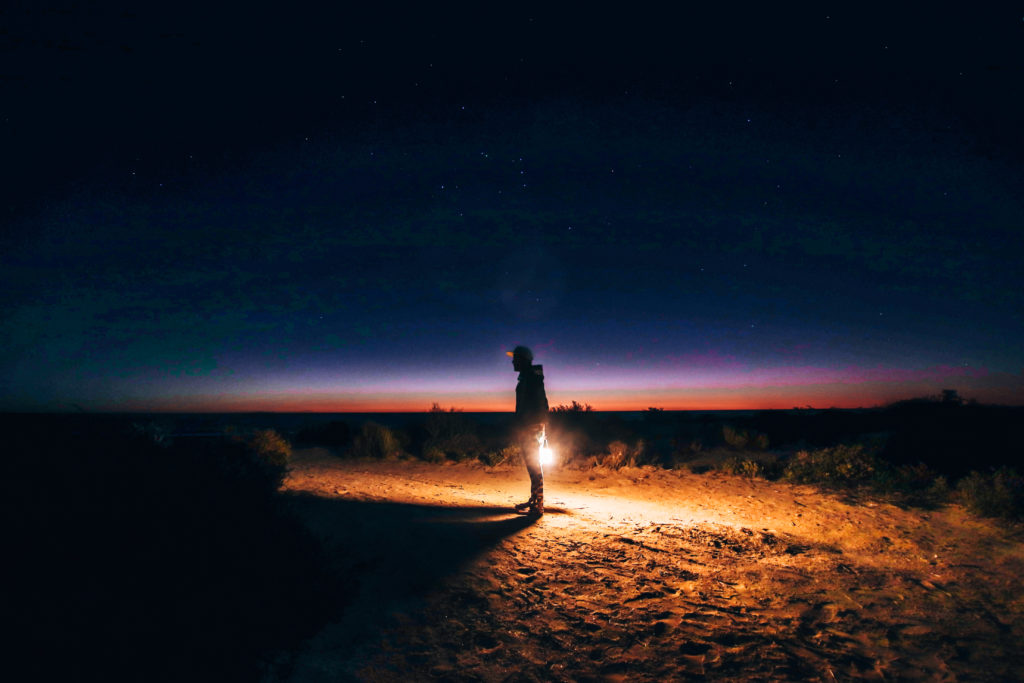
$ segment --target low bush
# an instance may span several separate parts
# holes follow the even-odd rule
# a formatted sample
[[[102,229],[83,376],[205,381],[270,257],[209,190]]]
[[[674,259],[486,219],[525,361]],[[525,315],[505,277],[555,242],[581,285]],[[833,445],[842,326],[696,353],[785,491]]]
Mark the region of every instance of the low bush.
[[[422,427],[424,438],[421,452],[427,461],[436,462],[446,459],[458,461],[483,458],[485,449],[474,424],[465,418],[460,409],[453,407],[446,409],[434,403]]]
[[[556,444],[560,451],[568,455],[563,462],[582,463],[593,457],[603,461],[608,455],[611,444],[615,442],[631,442],[637,437],[632,428],[617,416],[599,413],[593,410],[591,406],[574,401],[570,404],[555,406],[550,412],[548,437],[552,444]]]
[[[723,439],[730,447],[741,450],[764,450],[768,448],[769,442],[767,435],[753,431],[735,428],[725,424],[722,429]]]
[[[637,465],[651,465],[661,467],[671,467],[673,460],[673,446],[671,437],[666,436],[660,438],[642,439],[638,439],[636,443],[637,455]]]
[[[480,461],[489,466],[494,466],[508,464],[516,464],[521,462],[521,448],[518,446],[509,446],[496,450],[488,450],[482,451],[478,457]]]
[[[272,465],[283,467],[287,465],[292,455],[292,445],[273,429],[256,430],[246,441],[246,445],[261,459]]]
[[[569,416],[578,416],[586,414],[592,414],[593,410],[592,406],[588,404],[581,404],[575,400],[568,404],[561,404],[552,408],[550,412],[556,415]]]
[[[439,448],[431,447],[426,447],[421,452],[421,456],[424,461],[435,464],[440,464],[446,460],[446,455],[444,451]]]
[[[704,450],[704,445],[702,441],[698,439],[674,438],[671,443],[671,450],[669,456],[666,458],[665,467],[673,469],[689,469],[686,465],[703,454]]]
[[[763,477],[765,473],[765,469],[760,461],[737,455],[729,458],[720,465],[719,469],[727,474],[743,476],[751,478],[759,477]]]
[[[372,422],[365,422],[354,439],[350,454],[356,458],[378,459],[399,458],[406,456],[404,435],[400,431]]]
[[[256,462],[263,468],[265,476],[275,483],[275,488],[283,483],[292,455],[292,445],[274,429],[263,429],[254,432],[241,441],[254,457]]]
[[[882,462],[875,473],[872,483],[874,489],[883,493],[895,494],[901,503],[920,507],[933,508],[948,502],[950,497],[951,490],[947,479],[923,463],[914,465],[892,466]]]
[[[620,469],[624,467],[638,467],[648,465],[663,465],[667,457],[657,446],[654,442],[642,439],[638,439],[631,444],[621,440],[614,440],[608,444],[605,452],[593,458],[593,463],[614,469]]]
[[[600,464],[613,469],[619,469],[630,464],[631,455],[629,446],[625,442],[616,440],[608,444],[606,453],[599,460]]]
[[[844,445],[810,451],[800,451],[788,461],[783,471],[783,478],[794,483],[817,483],[837,485],[853,485],[870,481],[878,470],[880,463],[873,451],[867,449],[861,444]]]
[[[460,461],[480,458],[484,453],[484,448],[480,439],[477,435],[469,433],[463,433],[438,441],[430,443],[428,447],[442,452],[449,460]]]
[[[7,454],[12,457],[11,490],[5,501],[19,520],[12,528],[16,593],[5,606],[7,616],[18,632],[17,649],[36,670],[32,677],[58,680],[82,678],[83,671],[101,672],[106,680],[261,680],[281,653],[296,647],[338,614],[345,579],[332,574],[319,544],[289,513],[288,505],[276,490],[280,479],[268,463],[281,461],[282,443],[267,433],[251,443],[229,438],[153,439],[102,417],[79,424],[53,417],[33,429],[20,426]],[[61,643],[63,657],[51,658],[54,643]]]
[[[1024,477],[1011,467],[1001,467],[987,473],[973,471],[958,483],[957,492],[960,501],[971,511],[980,515],[1014,521],[1024,519]]]

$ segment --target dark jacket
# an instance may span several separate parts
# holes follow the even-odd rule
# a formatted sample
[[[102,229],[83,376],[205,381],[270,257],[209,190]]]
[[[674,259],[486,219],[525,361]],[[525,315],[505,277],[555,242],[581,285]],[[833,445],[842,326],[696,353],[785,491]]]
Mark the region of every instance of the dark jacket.
[[[522,425],[546,423],[549,408],[544,385],[543,369],[541,365],[533,365],[527,370],[519,373],[519,378],[516,390],[516,421]]]

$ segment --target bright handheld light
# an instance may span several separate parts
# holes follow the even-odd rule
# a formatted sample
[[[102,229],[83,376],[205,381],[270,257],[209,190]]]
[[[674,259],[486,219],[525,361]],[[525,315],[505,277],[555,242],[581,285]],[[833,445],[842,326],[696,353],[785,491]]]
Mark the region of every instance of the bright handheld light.
[[[546,438],[546,434],[542,431],[538,437],[539,447],[539,459],[542,466],[551,465],[554,461],[554,452],[549,446]]]

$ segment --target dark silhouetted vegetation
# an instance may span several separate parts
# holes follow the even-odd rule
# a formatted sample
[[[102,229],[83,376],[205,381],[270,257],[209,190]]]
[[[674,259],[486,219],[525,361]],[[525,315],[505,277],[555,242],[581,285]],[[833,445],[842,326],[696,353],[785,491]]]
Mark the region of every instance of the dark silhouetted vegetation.
[[[1006,466],[984,473],[973,471],[958,483],[957,492],[960,500],[971,511],[981,515],[1015,521],[1024,520],[1024,477],[1014,469]]]
[[[743,457],[734,455],[723,461],[719,469],[729,474],[748,477],[752,478],[765,476],[766,468],[761,462],[755,459],[747,457]]]
[[[550,412],[557,414],[574,415],[593,412],[592,406],[588,404],[581,404],[576,401],[572,401],[571,404],[561,404],[552,408]]]
[[[902,504],[933,506],[959,499],[977,512],[1011,520],[1014,503],[979,503],[967,501],[1014,499],[1014,479],[992,473],[1017,465],[1024,456],[1016,425],[1024,423],[1024,409],[979,405],[950,388],[934,395],[895,403],[881,408],[850,410],[808,408],[751,412],[726,418],[715,412],[674,412],[651,406],[634,419],[594,410],[590,405],[574,401],[551,408],[547,435],[561,468],[664,466],[699,473],[714,470],[737,475],[825,485],[832,488],[861,489],[889,497]],[[296,442],[330,447],[338,456],[377,459],[411,457],[434,462],[477,461],[489,466],[521,462],[518,441],[512,433],[512,419],[477,420],[458,409],[434,404],[429,413],[401,427],[368,422],[353,428],[341,420],[296,431]]]
[[[639,420],[626,420],[619,414],[594,411],[590,405],[574,401],[551,408],[548,435],[561,467],[601,467],[659,466],[699,472],[715,469],[737,474],[846,487],[862,486],[929,505],[951,496],[955,483],[979,468],[1012,466],[1024,456],[1015,426],[1024,416],[1023,409],[979,405],[949,388],[936,395],[900,402],[876,409],[759,411],[746,416],[730,416],[727,422],[715,412],[674,413],[653,406],[642,412]],[[305,442],[326,444],[325,434],[333,429],[335,450],[341,455],[372,458],[417,457],[433,462],[475,460],[491,465],[518,461],[517,445],[510,431],[511,420],[479,423],[456,408],[444,408],[436,403],[423,419],[402,429],[365,423],[352,440],[347,427],[340,426],[300,432]]]
[[[365,422],[355,437],[351,449],[351,454],[359,458],[380,459],[399,458],[407,455],[405,448],[407,439],[401,431],[372,422]]]
[[[768,448],[769,442],[767,435],[744,429],[738,429],[729,425],[724,425],[722,428],[724,441],[731,447],[737,449],[764,450]]]
[[[432,462],[439,462],[448,459],[459,461],[476,458],[486,461],[493,458],[485,458],[485,449],[474,424],[466,418],[458,408],[445,409],[435,403],[428,414],[423,427],[426,437],[422,447],[422,451],[425,459]]]
[[[783,479],[797,483],[821,483],[837,485],[863,484],[872,480],[880,466],[876,455],[861,444],[841,445],[812,451],[798,451],[788,462],[783,471]]]
[[[4,614],[16,633],[18,658],[32,666],[31,676],[11,680],[258,680],[271,669],[287,666],[287,653],[322,627],[340,609],[345,597],[344,577],[331,577],[318,543],[293,519],[277,490],[287,466],[289,444],[275,432],[263,431],[234,438],[177,439],[113,419],[42,416],[5,419],[7,512],[12,595]]]

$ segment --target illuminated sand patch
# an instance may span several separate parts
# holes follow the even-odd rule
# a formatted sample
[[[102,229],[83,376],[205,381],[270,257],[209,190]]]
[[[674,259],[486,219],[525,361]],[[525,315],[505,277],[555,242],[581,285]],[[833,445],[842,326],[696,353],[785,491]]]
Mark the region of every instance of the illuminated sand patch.
[[[345,462],[309,450],[301,455],[287,485],[309,525],[337,549],[340,566],[357,567],[362,596],[339,621],[312,640],[297,660],[293,681],[347,675],[366,680],[444,677],[504,680],[512,671],[543,680],[613,679],[670,680],[694,676],[743,679],[1020,678],[1024,661],[1016,646],[1022,636],[1022,549],[1002,530],[967,516],[958,508],[923,513],[878,503],[850,504],[811,488],[717,475],[696,475],[650,469],[548,471],[548,513],[535,523],[511,514],[511,504],[525,498],[529,480],[520,468]]]

